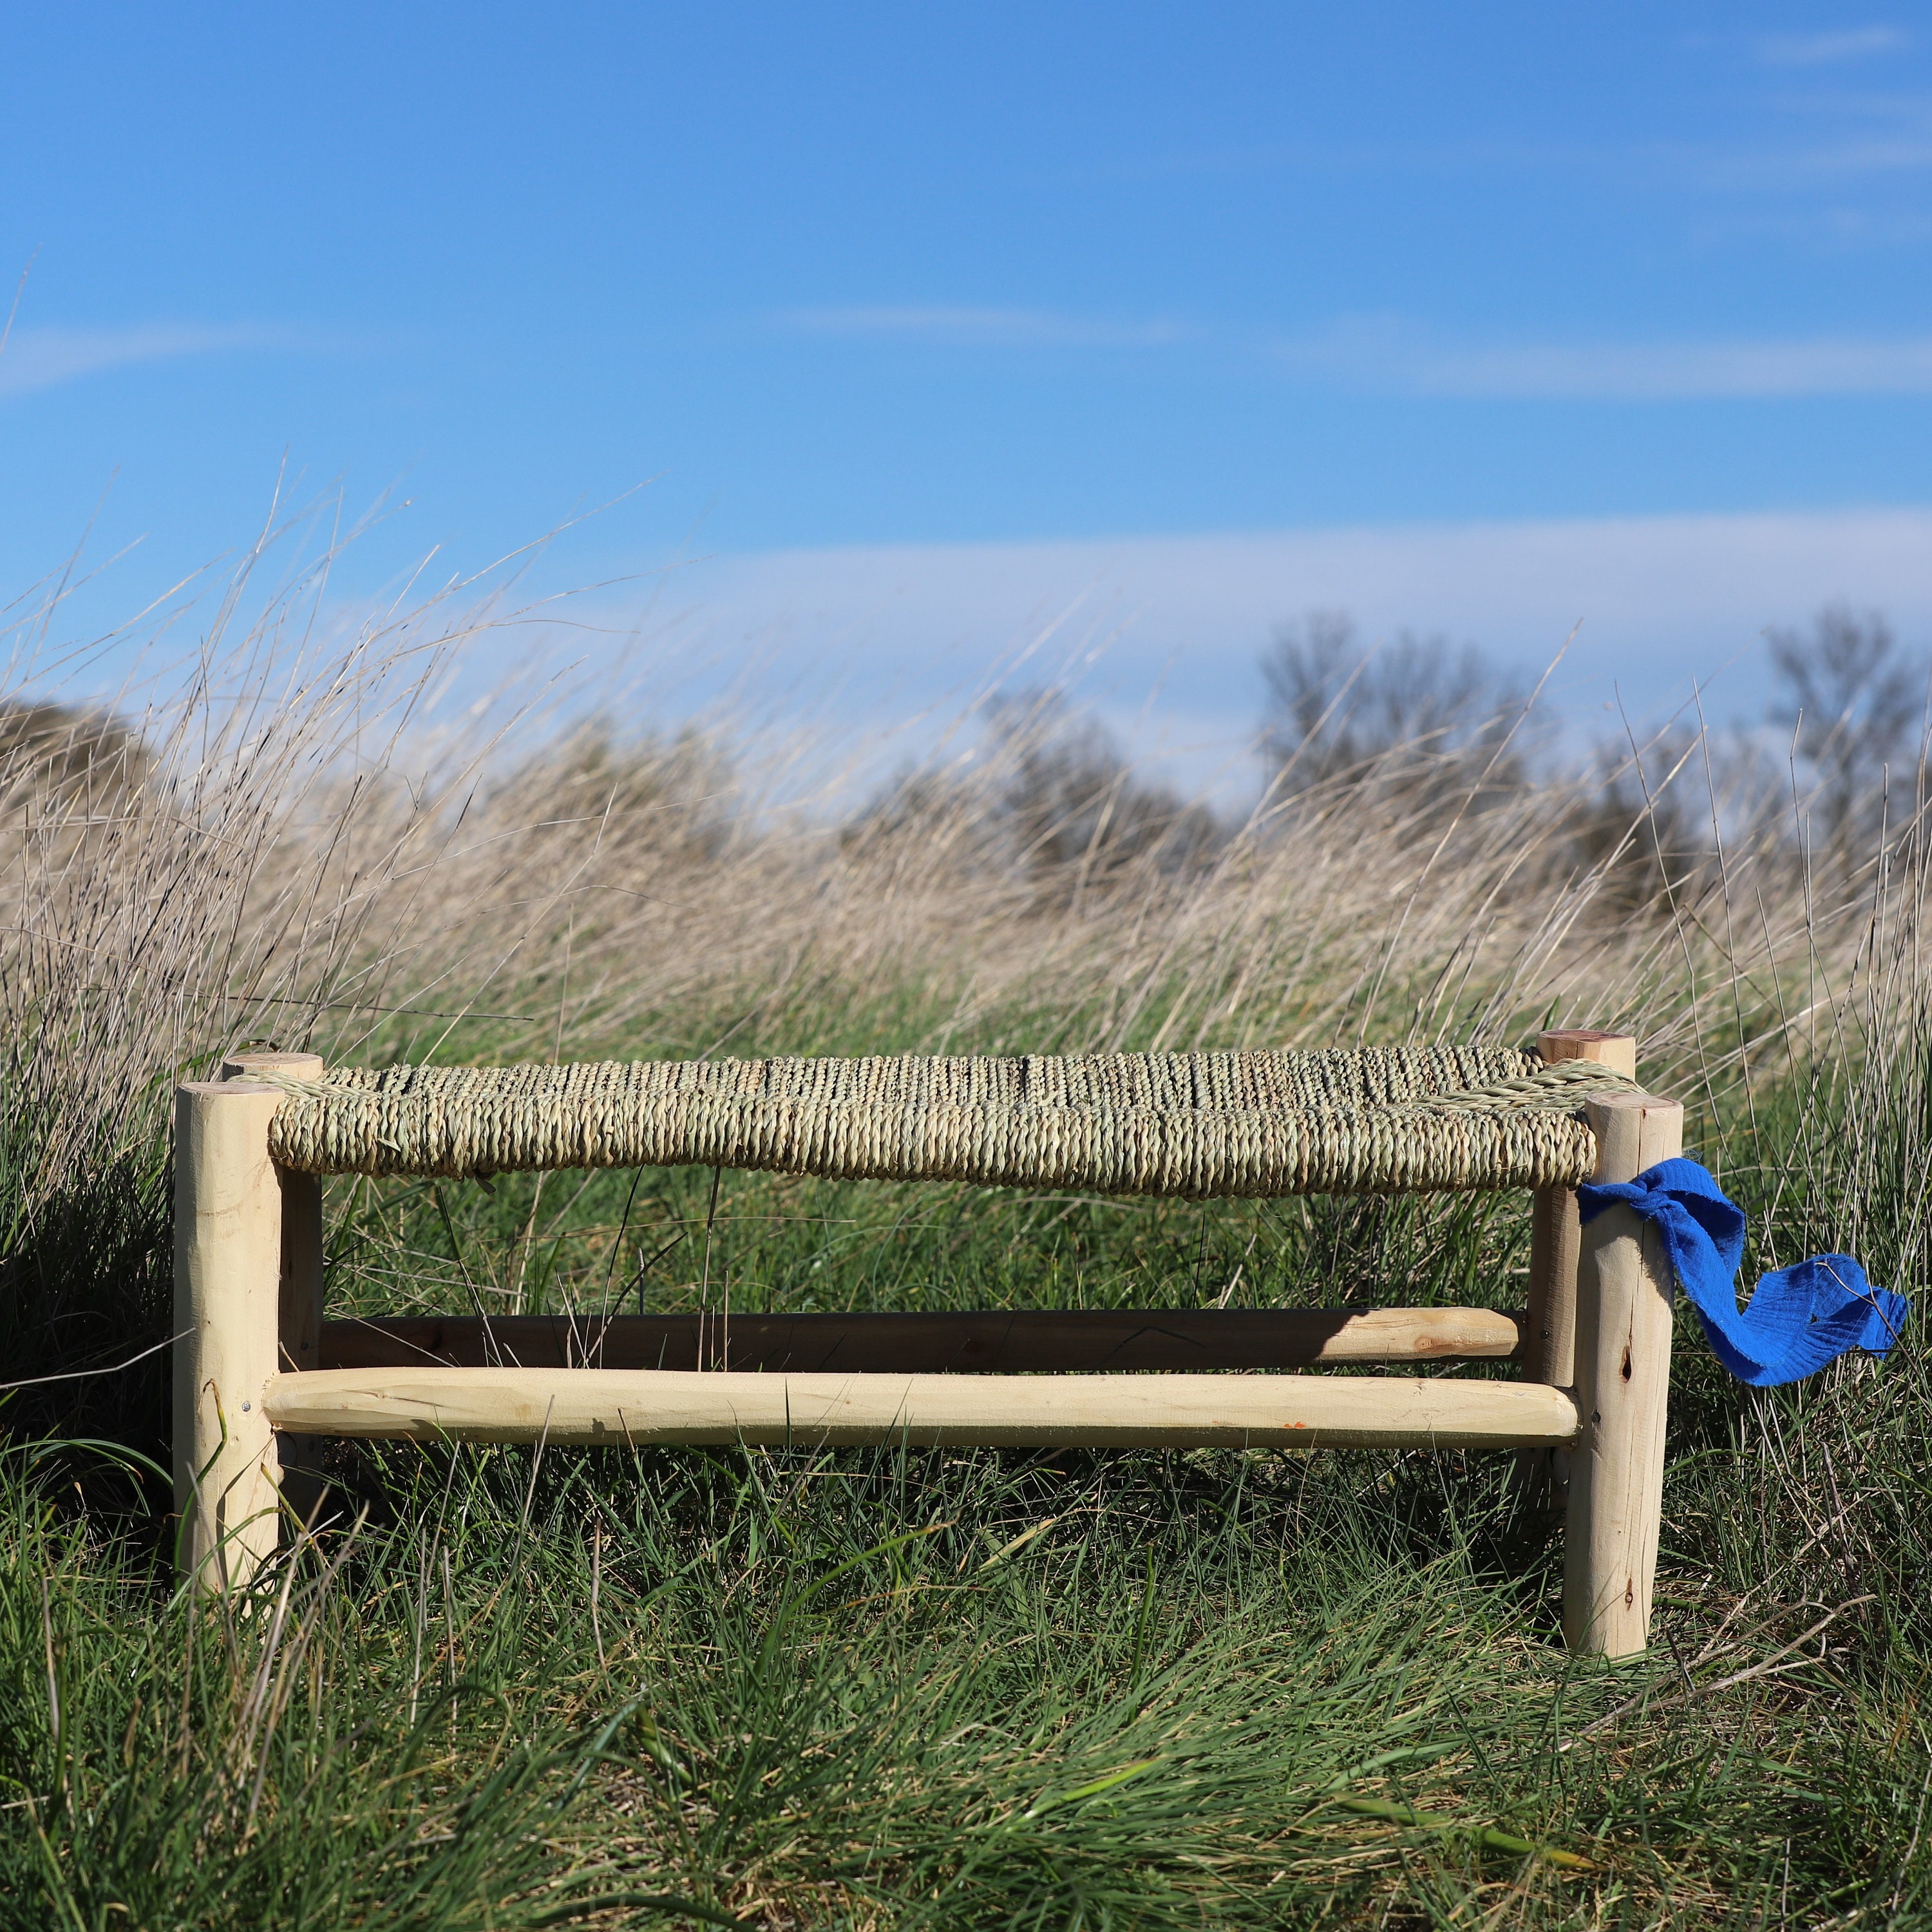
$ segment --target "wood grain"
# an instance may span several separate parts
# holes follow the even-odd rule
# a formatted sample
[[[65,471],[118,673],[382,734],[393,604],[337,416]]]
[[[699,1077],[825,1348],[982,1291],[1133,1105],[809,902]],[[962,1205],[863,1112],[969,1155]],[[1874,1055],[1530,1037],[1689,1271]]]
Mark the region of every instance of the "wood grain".
[[[1522,1329],[1516,1315],[1457,1307],[1412,1310],[1005,1311],[775,1315],[734,1313],[728,1324],[691,1315],[568,1318],[562,1316],[386,1318],[323,1324],[320,1366],[327,1369],[428,1365],[692,1370],[702,1366],[764,1371],[931,1373],[1288,1369],[1326,1363],[1505,1358],[1516,1352]]]
[[[1526,1378],[1569,1388],[1574,1383],[1574,1352],[1580,1232],[1576,1195],[1569,1187],[1540,1190],[1533,1198],[1532,1258],[1526,1336],[1522,1358]],[[1636,1039],[1587,1028],[1545,1032],[1539,1039],[1539,1052],[1548,1064],[1582,1061],[1599,1064],[1633,1079],[1636,1078]]]
[[[1574,1386],[1580,1229],[1575,1190],[1560,1186],[1538,1190],[1532,1198],[1531,1264],[1522,1364],[1523,1378],[1568,1388]],[[1539,1052],[1547,1064],[1581,1061],[1599,1064],[1634,1080],[1637,1071],[1634,1036],[1589,1028],[1546,1031],[1539,1036]],[[1566,1449],[1526,1452],[1519,1468],[1523,1502],[1534,1514],[1552,1522],[1561,1520],[1567,1508],[1570,1455]]]
[[[323,1227],[320,1177],[278,1168],[278,1179],[281,1194],[281,1256],[278,1323],[280,1365],[284,1370],[307,1370],[320,1366],[320,1337],[322,1316]],[[307,1079],[322,1079],[326,1065],[321,1055],[301,1052],[264,1051],[237,1053],[223,1060],[219,1072],[222,1081],[247,1080],[260,1069]]]
[[[274,1088],[248,1084],[192,1083],[177,1089],[176,1118],[173,1457],[176,1504],[185,1521],[178,1551],[183,1568],[203,1588],[220,1589],[246,1581],[278,1543],[280,1466],[263,1396],[277,1366],[281,1195],[268,1148],[268,1124],[282,1096]]]
[[[1616,1658],[1635,1654],[1647,1646],[1658,1544],[1676,1280],[1656,1230],[1629,1208],[1609,1208],[1583,1228],[1576,1356],[1576,1402],[1582,1424],[1572,1458],[1565,1559],[1564,1626],[1572,1651]],[[1600,1151],[1599,1180],[1621,1182],[1682,1151],[1683,1111],[1680,1103],[1639,1095],[1617,1096],[1588,1104]]]
[[[282,1370],[309,1370],[320,1366],[320,1333],[324,1310],[324,1234],[322,1178],[278,1166],[275,1174],[280,1196],[280,1258],[278,1306],[278,1365]],[[321,1445],[292,1440],[280,1448],[283,1501],[304,1520],[313,1520],[327,1492],[316,1472]],[[248,1080],[259,1070],[269,1070],[299,1078],[320,1080],[326,1065],[321,1055],[298,1052],[250,1051],[231,1054],[220,1064],[222,1081]]]
[[[1072,1447],[1506,1447],[1570,1441],[1576,1430],[1576,1411],[1567,1394],[1544,1385],[1450,1378],[1212,1375],[977,1377],[468,1368],[333,1370],[276,1376],[268,1386],[268,1413],[278,1430],[357,1437],[530,1442],[564,1445],[891,1444]]]

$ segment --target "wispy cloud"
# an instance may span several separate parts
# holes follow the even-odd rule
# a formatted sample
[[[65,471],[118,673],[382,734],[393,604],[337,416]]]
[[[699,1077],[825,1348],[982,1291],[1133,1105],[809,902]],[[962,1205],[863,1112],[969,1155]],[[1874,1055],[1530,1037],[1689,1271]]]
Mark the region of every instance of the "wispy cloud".
[[[1335,376],[1352,386],[1423,395],[1488,399],[1640,401],[1870,396],[1932,397],[1932,337],[1492,344],[1448,344],[1397,319],[1367,318],[1339,324],[1319,337],[1277,343],[1269,352],[1280,367],[1300,374]]]
[[[1900,28],[1874,24],[1861,28],[1805,34],[1777,34],[1757,37],[1751,44],[1757,59],[1767,66],[1804,68],[1840,64],[1906,50],[1913,44],[1913,37]]]
[[[1534,142],[1492,138],[1459,142],[1280,146],[1093,160],[1020,178],[1030,185],[1102,189],[1215,177],[1297,174],[1421,178],[1438,185],[1446,176],[1544,179],[1560,172],[1584,183],[1613,184],[1618,192],[1780,193],[1922,172],[1932,167],[1932,96],[1821,94],[1814,76],[1796,75],[1787,98],[1772,102],[1778,116],[1759,113],[1749,136]],[[1811,131],[1779,140],[1792,112],[1836,122],[1828,137]],[[944,316],[952,310],[855,310],[856,315]],[[1071,325],[1074,318],[1042,318]]]
[[[1825,188],[1836,192],[1851,183],[1922,172],[1932,166],[1932,103],[1916,100],[1882,104],[1862,117],[1868,123],[1883,118],[1894,123],[1889,128],[1857,128],[1835,140],[1797,145],[1783,149],[1768,148],[1710,152],[1688,157],[1702,186],[1720,191],[1750,193]]]
[[[894,340],[943,346],[1026,348],[1158,348],[1187,340],[1192,331],[1168,320],[1121,321],[1019,308],[930,305],[878,305],[809,308],[788,311],[778,318],[782,326],[798,332],[827,337]]]
[[[1759,236],[1835,252],[1865,251],[1879,248],[1922,248],[1932,240],[1932,209],[1909,206],[1874,207],[1834,203],[1802,209],[1780,208],[1760,214],[1732,216],[1699,224],[1692,230],[1693,239],[1700,248]]]
[[[1343,316],[1318,332],[1288,338],[1252,328],[1111,321],[1015,307],[830,308],[792,311],[780,319],[786,327],[821,336],[945,348],[1204,350],[1294,376],[1372,393],[1502,400],[1651,401],[1870,396],[1932,397],[1932,336],[1659,341],[1474,342],[1446,338],[1402,316]]]
[[[711,640],[725,664],[778,638],[800,693],[836,692],[838,716],[900,722],[921,709],[938,718],[1024,658],[1024,682],[1064,679],[1102,706],[1139,751],[1160,733],[1218,748],[1186,771],[1188,782],[1211,783],[1227,752],[1251,741],[1262,695],[1256,659],[1276,624],[1310,608],[1350,610],[1370,640],[1407,627],[1475,639],[1501,663],[1533,679],[1581,625],[1546,699],[1560,716],[1615,730],[1618,700],[1642,718],[1688,700],[1690,677],[1718,679],[1705,700],[1714,719],[1762,713],[1762,627],[1796,622],[1834,598],[1885,608],[1904,637],[1932,637],[1932,505],[1846,511],[1321,528],[1079,540],[826,549],[710,559],[684,580],[694,638]],[[614,632],[631,636],[637,626],[613,616]]]
[[[0,351],[0,396],[22,395],[46,390],[86,376],[121,368],[221,351],[298,346],[290,333],[250,325],[214,326],[159,322],[107,328],[39,326],[14,328]]]

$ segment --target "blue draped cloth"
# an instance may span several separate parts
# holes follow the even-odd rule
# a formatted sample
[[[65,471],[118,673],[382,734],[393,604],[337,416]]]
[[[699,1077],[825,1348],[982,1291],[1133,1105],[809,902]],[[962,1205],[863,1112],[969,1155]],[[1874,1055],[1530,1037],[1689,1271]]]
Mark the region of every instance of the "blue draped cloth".
[[[1581,1220],[1586,1223],[1611,1204],[1628,1205],[1660,1229],[1672,1265],[1714,1351],[1734,1376],[1754,1387],[1774,1386],[1801,1379],[1854,1348],[1882,1357],[1898,1336],[1908,1310],[1902,1294],[1870,1284],[1858,1262],[1840,1254],[1822,1254],[1762,1276],[1744,1310],[1737,1308],[1735,1283],[1744,1251],[1747,1218],[1699,1162],[1678,1157],[1654,1165],[1630,1184],[1586,1184],[1577,1190]]]

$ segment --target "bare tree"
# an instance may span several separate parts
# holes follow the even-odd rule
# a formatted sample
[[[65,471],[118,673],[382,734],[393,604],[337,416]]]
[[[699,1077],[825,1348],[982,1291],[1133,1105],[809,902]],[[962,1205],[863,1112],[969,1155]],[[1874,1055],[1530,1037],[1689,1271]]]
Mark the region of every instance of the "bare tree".
[[[1223,842],[1226,833],[1210,809],[1138,774],[1107,729],[1096,720],[1070,716],[1056,696],[1017,698],[994,708],[992,728],[1005,742],[1009,770],[999,810],[1023,866],[1046,882],[1083,876],[1089,883],[1105,884],[1134,865],[1169,873],[1191,868]]]
[[[1498,794],[1519,788],[1527,776],[1519,734],[1528,701],[1472,644],[1456,647],[1441,635],[1422,639],[1405,630],[1378,652],[1365,651],[1346,613],[1318,610],[1280,629],[1261,664],[1270,700],[1264,752],[1276,788],[1288,794],[1324,784],[1364,782],[1372,776],[1402,790],[1450,790],[1480,781],[1486,793]]]
[[[841,834],[847,850],[882,850],[893,842],[948,848],[970,869],[1024,881],[1042,906],[1056,906],[1198,872],[1226,844],[1229,832],[1211,808],[1142,776],[1102,723],[1074,712],[1057,691],[1029,691],[998,697],[985,706],[986,741],[970,770],[943,773],[916,766],[900,772]]]
[[[1822,822],[1828,848],[1841,858],[1851,856],[1856,842],[1874,836],[1888,774],[1894,795],[1903,778],[1908,800],[1924,758],[1928,667],[1923,661],[1903,658],[1884,615],[1874,610],[1860,616],[1844,604],[1833,604],[1817,613],[1808,631],[1776,628],[1768,632],[1776,687],[1771,721],[1792,735],[1796,753],[1813,782],[1812,809]]]
[[[1703,820],[1706,743],[1701,734],[1674,726],[1641,745],[1600,742],[1594,754],[1594,782],[1575,796],[1574,845],[1580,863],[1599,877],[1599,892],[1610,905],[1627,911],[1665,911],[1676,897],[1696,890],[1712,853]]]

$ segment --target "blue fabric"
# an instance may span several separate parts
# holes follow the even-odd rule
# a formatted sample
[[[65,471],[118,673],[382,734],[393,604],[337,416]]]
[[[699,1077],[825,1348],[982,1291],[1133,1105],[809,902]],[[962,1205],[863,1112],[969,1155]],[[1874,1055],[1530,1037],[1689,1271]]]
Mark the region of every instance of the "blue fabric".
[[[1908,1306],[1901,1294],[1870,1284],[1858,1262],[1843,1255],[1822,1254],[1762,1276],[1742,1312],[1736,1308],[1736,1279],[1744,1253],[1746,1219],[1702,1166],[1680,1157],[1661,1162],[1628,1184],[1586,1184],[1577,1190],[1581,1220],[1586,1223],[1611,1204],[1627,1204],[1658,1226],[1679,1282],[1695,1309],[1712,1348],[1734,1376],[1753,1386],[1774,1386],[1803,1378],[1852,1348],[1882,1356],[1901,1330]]]

